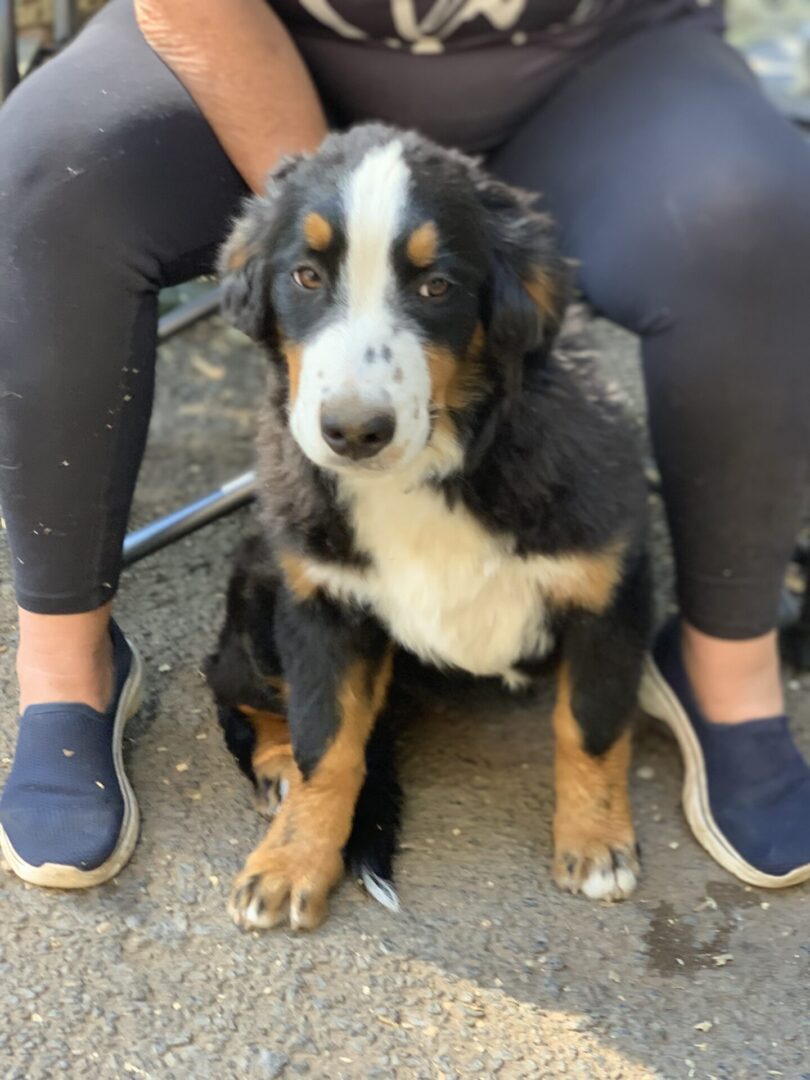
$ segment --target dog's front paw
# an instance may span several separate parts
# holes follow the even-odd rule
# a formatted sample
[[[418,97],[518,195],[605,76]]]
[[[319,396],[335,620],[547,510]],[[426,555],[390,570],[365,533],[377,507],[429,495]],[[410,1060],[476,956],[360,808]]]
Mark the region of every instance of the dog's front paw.
[[[273,748],[258,757],[254,757],[253,765],[255,777],[255,805],[258,812],[269,819],[274,818],[282,803],[294,786],[300,782],[301,776],[293,757],[292,747],[287,743]]]
[[[328,895],[343,875],[343,859],[340,851],[294,842],[276,847],[261,847],[250,856],[243,870],[235,880],[228,907],[229,914],[241,929],[264,929],[277,926],[286,921],[294,930],[312,930],[323,922],[328,912]]]
[[[624,843],[611,843],[598,840],[565,844],[559,846],[554,858],[553,877],[559,887],[574,894],[581,893],[589,899],[615,901],[626,899],[634,892],[640,873],[640,868],[637,845],[632,841]]]

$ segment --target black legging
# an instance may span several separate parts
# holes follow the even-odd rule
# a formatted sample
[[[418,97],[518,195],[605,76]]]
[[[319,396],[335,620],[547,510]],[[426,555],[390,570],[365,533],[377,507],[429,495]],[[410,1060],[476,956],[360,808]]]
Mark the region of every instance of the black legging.
[[[581,288],[599,311],[641,335],[652,430],[674,541],[681,609],[697,628],[728,639],[756,635],[773,627],[781,580],[798,525],[810,458],[810,153],[798,134],[767,104],[738,56],[697,20],[686,16],[633,34],[576,69],[539,105],[533,118],[493,154],[490,165],[508,180],[542,192],[560,227],[565,251],[579,260]],[[0,486],[21,607],[43,614],[91,611],[112,597],[118,581],[121,543],[151,411],[158,289],[207,270],[245,187],[186,92],[140,38],[128,0],[116,0],[65,52],[21,86],[0,113]]]

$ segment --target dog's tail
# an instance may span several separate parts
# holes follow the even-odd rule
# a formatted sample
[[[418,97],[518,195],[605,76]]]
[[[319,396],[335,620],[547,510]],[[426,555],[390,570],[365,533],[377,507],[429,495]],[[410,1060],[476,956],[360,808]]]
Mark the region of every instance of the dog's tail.
[[[344,858],[350,873],[361,882],[369,895],[389,910],[399,912],[400,906],[393,879],[393,862],[396,854],[401,816],[402,794],[397,773],[395,730],[391,717],[384,711],[376,724],[366,748],[367,773],[356,806],[351,834],[344,850]]]

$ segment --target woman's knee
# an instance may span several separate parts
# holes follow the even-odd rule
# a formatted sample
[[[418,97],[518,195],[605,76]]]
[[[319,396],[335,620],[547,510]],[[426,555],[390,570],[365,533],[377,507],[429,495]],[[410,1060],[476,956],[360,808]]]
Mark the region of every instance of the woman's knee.
[[[116,191],[87,180],[95,165],[110,149],[104,142],[104,132],[92,131],[89,121],[72,122],[58,102],[44,102],[35,87],[23,84],[15,93],[0,114],[0,245],[17,242],[26,245],[47,242],[51,259],[56,260],[70,254],[70,245],[63,243],[71,236],[89,238],[102,217],[111,228],[111,212],[115,213]]]
[[[666,221],[664,227],[671,241],[666,250],[673,262],[669,272],[676,272],[683,264],[690,272],[703,269],[720,280],[746,280],[752,288],[778,267],[788,268],[793,258],[806,266],[810,253],[810,153],[795,134],[795,147],[790,139],[779,141],[788,152],[770,153],[768,143],[753,143],[722,155],[709,155],[679,176],[675,176],[665,198]]]
[[[753,137],[727,139],[725,145],[705,146],[698,152],[685,147],[668,161],[658,190],[647,192],[644,198],[625,200],[590,264],[585,258],[582,272],[586,287],[615,318],[642,334],[654,332],[673,320],[698,318],[710,308],[715,321],[752,305],[764,314],[791,304],[799,282],[810,280],[810,152],[797,133],[782,129],[782,120],[773,117],[779,135],[758,141]]]
[[[104,167],[103,160],[117,150],[87,111],[78,119],[54,97],[60,86],[50,86],[46,68],[19,87],[0,112],[0,390],[8,395],[0,420],[8,427],[16,416],[53,413],[63,406],[66,387],[74,386],[88,368],[90,351],[114,355],[113,339],[117,329],[123,340],[133,295],[143,290],[144,272],[132,255],[131,229],[125,223],[126,207],[114,170]]]

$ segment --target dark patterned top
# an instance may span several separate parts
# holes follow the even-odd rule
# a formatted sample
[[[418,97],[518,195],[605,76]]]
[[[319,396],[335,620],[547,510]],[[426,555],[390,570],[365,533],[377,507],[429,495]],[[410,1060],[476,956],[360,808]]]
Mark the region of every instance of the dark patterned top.
[[[407,49],[419,55],[435,55],[451,49],[508,42],[517,47],[525,46],[540,34],[545,38],[571,31],[596,29],[628,9],[648,8],[652,14],[658,8],[673,8],[672,0],[278,0],[274,7],[289,27],[306,34],[335,35],[349,41],[381,44],[393,49]]]
[[[311,70],[331,118],[338,123],[375,118],[420,129],[427,134],[470,151],[487,151],[503,140],[568,72],[595,52],[636,29],[680,15],[711,15],[723,0],[269,0],[290,31]]]

